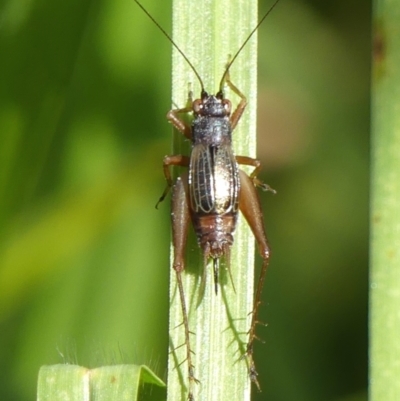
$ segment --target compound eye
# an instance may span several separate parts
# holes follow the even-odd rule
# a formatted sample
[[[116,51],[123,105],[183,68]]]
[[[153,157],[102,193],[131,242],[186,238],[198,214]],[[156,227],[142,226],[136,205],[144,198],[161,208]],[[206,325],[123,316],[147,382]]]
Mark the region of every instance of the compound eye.
[[[192,106],[194,114],[198,114],[202,111],[203,107],[203,101],[200,99],[195,99]]]
[[[227,115],[229,115],[231,112],[231,102],[227,99],[225,99],[222,101],[224,109],[225,110]]]

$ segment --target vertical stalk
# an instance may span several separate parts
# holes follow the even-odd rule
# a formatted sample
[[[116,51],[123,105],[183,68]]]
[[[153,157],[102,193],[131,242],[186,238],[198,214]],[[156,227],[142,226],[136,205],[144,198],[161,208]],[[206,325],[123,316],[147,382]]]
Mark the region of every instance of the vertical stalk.
[[[254,239],[244,220],[240,216],[231,258],[231,267],[236,293],[233,289],[226,272],[222,272],[218,296],[214,292],[211,264],[205,269],[207,278],[203,298],[198,302],[199,290],[203,268],[202,257],[193,257],[193,253],[201,253],[197,246],[189,249],[186,270],[183,275],[190,330],[194,333],[191,337],[196,378],[201,382],[195,387],[194,400],[250,400],[250,384],[245,360],[239,360],[245,349],[250,321],[249,313],[252,309],[254,273]],[[195,67],[204,81],[206,92],[216,93],[230,54],[234,55],[257,22],[257,0],[205,0],[201,1],[173,0],[173,38]],[[256,114],[257,40],[255,34],[231,68],[231,80],[248,97],[248,107],[233,134],[235,154],[255,157]],[[185,355],[184,343],[184,331],[182,326],[178,326],[182,321],[181,307],[176,287],[175,273],[171,266],[170,311],[170,352],[168,372],[168,401],[187,401],[187,365],[184,361]],[[196,99],[200,94],[200,86],[189,66],[178,52],[173,48],[173,67],[172,72],[173,90],[172,97],[173,107],[182,107],[187,103],[189,83]],[[236,105],[239,99],[226,88],[226,96]]]
[[[376,0],[374,4],[374,16],[375,36],[372,96],[372,176],[371,249],[370,300],[370,401],[396,401],[400,399],[400,248],[400,67],[400,1]]]

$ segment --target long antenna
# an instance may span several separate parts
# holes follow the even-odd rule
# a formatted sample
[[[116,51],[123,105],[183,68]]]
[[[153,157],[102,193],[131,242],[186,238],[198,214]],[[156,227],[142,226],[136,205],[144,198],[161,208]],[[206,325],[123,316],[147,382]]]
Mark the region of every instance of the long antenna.
[[[144,7],[138,0],[134,0],[143,11],[153,22],[160,30],[164,35],[172,44],[175,48],[182,56],[191,68],[199,81],[201,86],[202,92],[205,92],[203,81],[197,71],[193,65],[184,53],[175,42],[172,38],[162,27],[154,18]],[[221,79],[219,87],[220,92],[222,92],[225,80],[230,68],[243,49],[260,26],[266,18],[273,10],[280,0],[276,0],[275,2],[269,9],[250,33],[228,64]]]
[[[272,11],[278,3],[281,0],[276,0],[274,4],[273,4],[251,32],[230,61],[226,67],[225,71],[220,82],[219,88],[221,93],[223,89],[223,85],[230,68],[240,53],[260,26],[266,18]]]
[[[153,17],[143,6],[139,1],[135,0],[134,0],[138,5],[160,30],[169,40],[179,53],[180,53],[191,68],[195,74],[200,83],[202,91],[203,92],[205,91],[203,82],[200,76],[193,65],[184,53],[174,41],[172,38],[162,27]]]

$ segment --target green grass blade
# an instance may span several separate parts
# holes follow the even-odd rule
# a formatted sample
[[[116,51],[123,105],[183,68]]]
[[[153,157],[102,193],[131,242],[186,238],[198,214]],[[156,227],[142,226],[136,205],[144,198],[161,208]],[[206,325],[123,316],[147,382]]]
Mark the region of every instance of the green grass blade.
[[[165,386],[162,380],[157,377],[149,368],[143,365],[118,365],[106,366],[90,370],[80,366],[59,364],[61,365],[44,366],[40,369],[38,383],[37,401],[107,401],[111,400],[124,401],[135,401],[138,399],[140,386],[144,384],[152,384],[161,387]]]
[[[245,360],[238,360],[244,351],[253,299],[254,265],[254,240],[244,220],[240,217],[232,253],[231,267],[236,293],[233,289],[226,272],[222,272],[219,295],[215,295],[210,264],[206,268],[207,282],[203,299],[197,307],[203,265],[198,246],[192,245],[183,279],[189,312],[189,327],[194,333],[191,338],[194,354],[195,376],[201,383],[195,387],[195,400],[250,400],[250,386]],[[234,55],[257,22],[257,2],[232,0],[189,2],[185,0],[175,0],[173,4],[173,38],[195,67],[202,78],[207,92],[216,93],[229,56]],[[248,98],[249,104],[238,126],[233,134],[235,154],[255,157],[256,114],[257,39],[255,35],[237,59],[231,69],[231,79]],[[184,343],[182,326],[177,327],[182,321],[181,307],[176,288],[175,272],[171,268],[170,311],[170,355],[168,373],[168,401],[185,401],[187,397],[187,365],[185,361],[185,347],[176,348]],[[174,107],[183,107],[187,101],[189,83],[195,98],[200,96],[200,86],[193,72],[179,53],[173,49],[173,89],[172,100]],[[236,105],[240,99],[226,89],[226,96]]]
[[[400,399],[400,312],[400,143],[400,121],[399,117],[400,97],[400,33],[399,29],[400,9],[400,1],[376,1],[375,2],[375,49],[372,100],[372,168],[371,253],[370,300],[370,401],[396,401]]]
[[[37,401],[65,401],[69,400],[84,401],[89,401],[89,393],[90,395],[88,380],[88,369],[80,366],[72,365],[52,365],[50,366],[42,366],[39,372],[37,396]]]

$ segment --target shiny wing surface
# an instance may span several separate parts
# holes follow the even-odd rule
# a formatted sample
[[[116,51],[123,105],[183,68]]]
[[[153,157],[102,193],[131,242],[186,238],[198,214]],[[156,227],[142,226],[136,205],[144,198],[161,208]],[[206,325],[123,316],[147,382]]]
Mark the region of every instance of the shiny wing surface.
[[[223,214],[236,211],[238,207],[239,184],[238,173],[238,167],[234,156],[230,146],[222,146],[214,147],[200,144],[193,147],[191,157],[189,172],[189,181],[191,208],[195,212]]]

